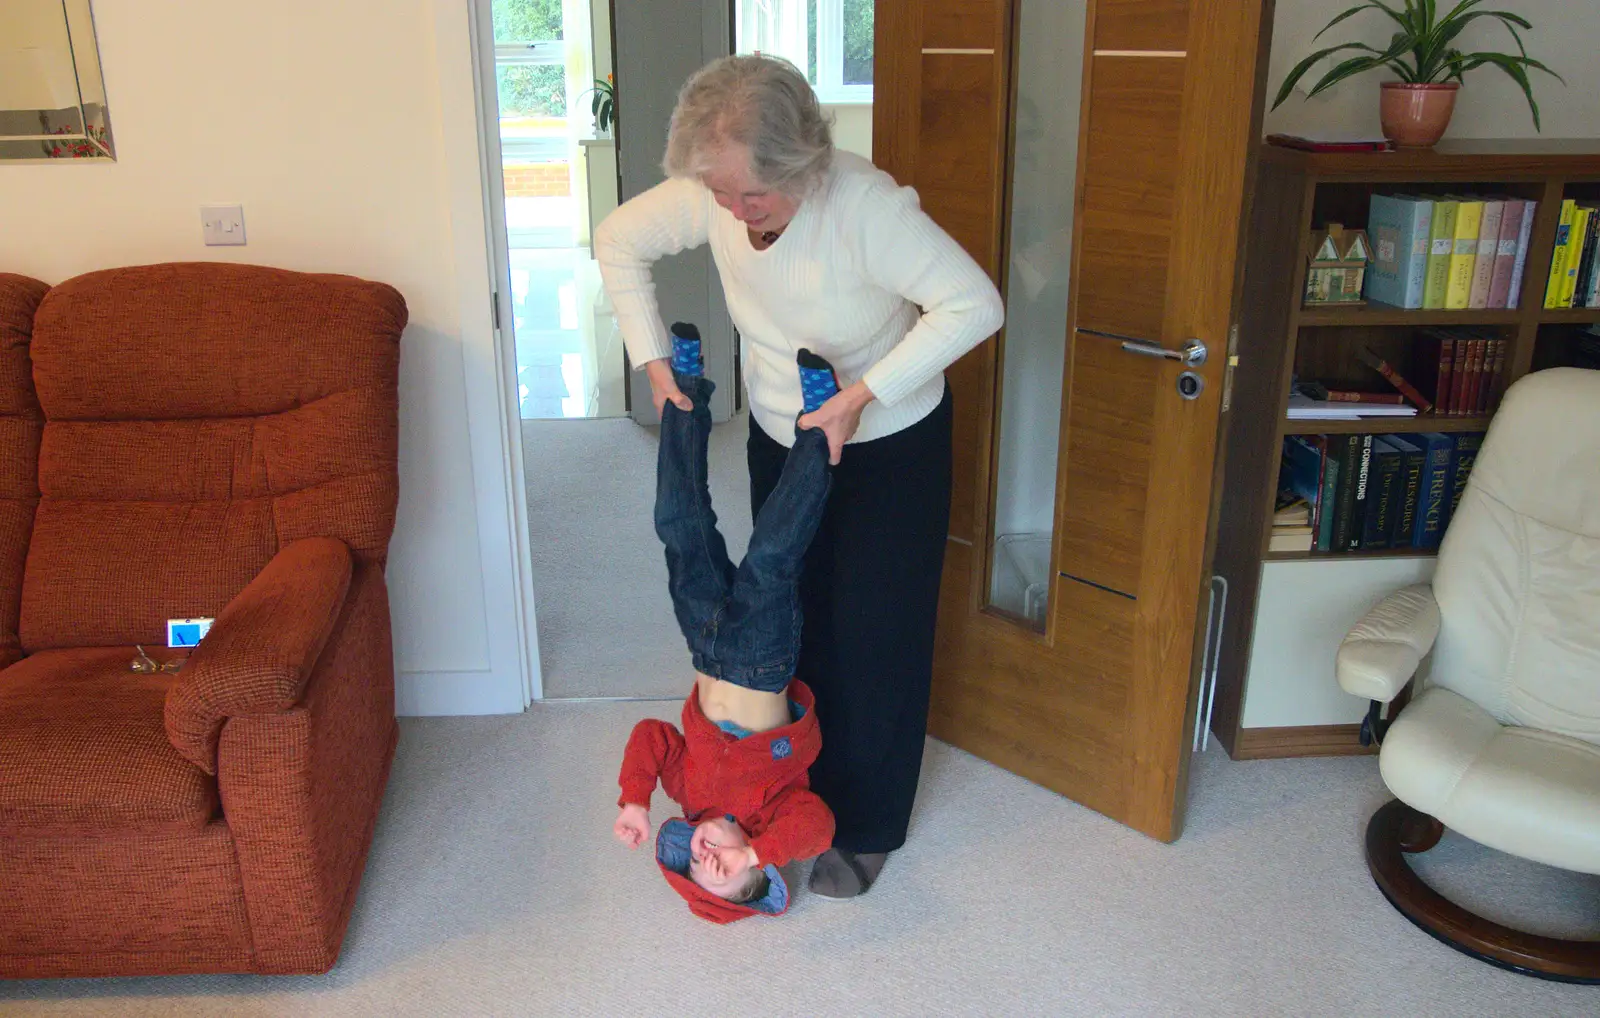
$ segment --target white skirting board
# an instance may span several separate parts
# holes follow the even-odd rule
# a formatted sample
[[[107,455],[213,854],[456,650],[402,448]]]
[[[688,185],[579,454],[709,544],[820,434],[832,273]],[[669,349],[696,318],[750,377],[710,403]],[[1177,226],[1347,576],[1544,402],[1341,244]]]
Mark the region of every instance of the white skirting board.
[[[516,684],[490,670],[447,672],[400,672],[396,680],[396,715],[401,716],[451,716],[507,714],[521,713],[525,708],[520,689]]]
[[[1431,580],[1437,559],[1430,556],[1387,558],[1318,559],[1264,563],[1248,673],[1242,728],[1262,728],[1356,724],[1364,718],[1369,702],[1342,692],[1334,676],[1335,655],[1342,639],[1367,610],[1392,591],[1409,584]]]

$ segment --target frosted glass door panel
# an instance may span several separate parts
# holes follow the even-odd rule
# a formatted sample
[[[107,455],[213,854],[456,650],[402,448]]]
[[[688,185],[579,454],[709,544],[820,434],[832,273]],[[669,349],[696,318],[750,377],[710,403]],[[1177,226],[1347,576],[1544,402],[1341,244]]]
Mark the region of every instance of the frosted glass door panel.
[[[1020,11],[1015,142],[1012,166],[1007,312],[1004,336],[995,520],[996,543],[991,561],[991,605],[1042,630],[1047,613],[1067,322],[1087,0],[1022,0]]]

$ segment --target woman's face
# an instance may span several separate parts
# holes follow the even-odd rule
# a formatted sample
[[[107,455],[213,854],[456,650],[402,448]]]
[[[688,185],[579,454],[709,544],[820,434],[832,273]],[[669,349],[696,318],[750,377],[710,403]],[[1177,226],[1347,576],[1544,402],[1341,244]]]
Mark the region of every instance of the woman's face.
[[[713,194],[717,203],[754,232],[782,230],[797,212],[799,202],[782,191],[768,187],[756,180],[751,170],[750,152],[746,146],[730,142],[717,150],[710,166],[702,176],[702,182]]]

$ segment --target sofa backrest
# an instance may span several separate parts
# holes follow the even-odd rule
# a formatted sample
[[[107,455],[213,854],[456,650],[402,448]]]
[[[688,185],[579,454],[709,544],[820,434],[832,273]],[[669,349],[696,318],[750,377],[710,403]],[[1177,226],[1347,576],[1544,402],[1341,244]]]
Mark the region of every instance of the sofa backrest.
[[[333,536],[347,543],[359,560],[383,565],[393,527],[397,495],[397,400],[399,339],[408,315],[401,294],[386,285],[346,277],[222,263],[185,263],[114,269],[73,278],[51,289],[37,308],[32,339],[33,374],[44,421],[38,471],[40,495],[22,586],[20,633],[23,649],[164,642],[166,619],[215,616],[286,543],[308,536]]]
[[[33,385],[29,349],[36,309],[50,287],[42,282],[18,275],[0,273],[0,668],[10,664],[21,656],[18,630],[23,571],[38,498],[37,467],[42,418]]]

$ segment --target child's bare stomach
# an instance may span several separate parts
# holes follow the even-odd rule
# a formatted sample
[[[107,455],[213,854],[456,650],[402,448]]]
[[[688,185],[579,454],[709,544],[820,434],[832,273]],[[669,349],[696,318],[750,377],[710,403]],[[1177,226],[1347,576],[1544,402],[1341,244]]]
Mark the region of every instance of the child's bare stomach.
[[[784,693],[759,692],[696,672],[696,679],[702,712],[712,722],[729,721],[753,732],[765,731],[781,727],[791,722],[787,701]]]

